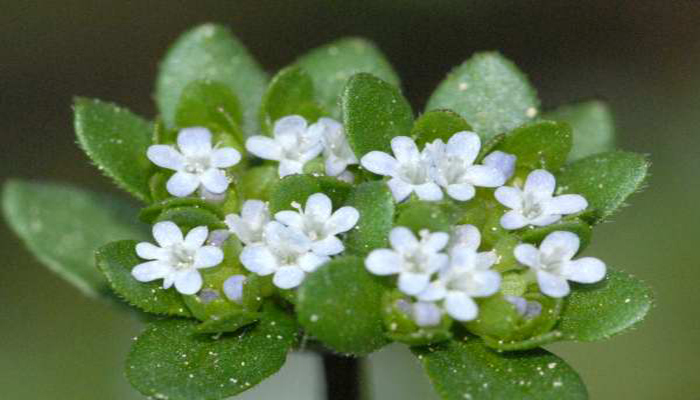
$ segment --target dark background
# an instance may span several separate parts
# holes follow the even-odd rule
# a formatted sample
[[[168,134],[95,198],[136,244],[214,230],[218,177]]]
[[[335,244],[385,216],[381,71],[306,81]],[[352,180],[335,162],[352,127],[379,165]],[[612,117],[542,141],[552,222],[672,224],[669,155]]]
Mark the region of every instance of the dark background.
[[[155,113],[151,95],[158,61],[177,34],[198,23],[213,21],[228,25],[271,73],[308,49],[345,35],[363,35],[378,43],[402,77],[404,90],[418,111],[445,73],[477,50],[498,49],[517,63],[538,89],[546,109],[570,101],[596,97],[608,100],[616,114],[620,147],[652,155],[653,166],[649,189],[631,199],[632,205],[599,229],[589,252],[644,279],[656,289],[657,305],[646,322],[632,332],[601,343],[572,343],[550,346],[578,369],[595,399],[699,399],[700,389],[697,372],[700,367],[700,266],[696,258],[700,237],[700,178],[700,1],[649,2],[645,1],[592,2],[546,1],[272,1],[0,1],[0,180],[12,177],[62,180],[105,191],[113,190],[75,146],[72,130],[71,97],[79,95],[114,101],[150,118]],[[36,263],[4,225],[0,224],[0,325],[0,391],[2,399],[138,399],[123,379],[122,366],[131,337],[139,331],[138,324],[125,314],[87,298]],[[411,357],[395,346],[372,357],[371,378],[377,398],[425,399],[434,396]],[[319,393],[315,359],[304,355],[293,357],[292,362],[266,386],[245,398],[317,398]]]

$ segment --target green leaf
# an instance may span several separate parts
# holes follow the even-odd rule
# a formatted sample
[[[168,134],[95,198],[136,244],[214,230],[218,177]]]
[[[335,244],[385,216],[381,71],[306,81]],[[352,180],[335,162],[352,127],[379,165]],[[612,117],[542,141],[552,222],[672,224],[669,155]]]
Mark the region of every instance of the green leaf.
[[[339,97],[348,79],[355,74],[363,72],[371,74],[395,86],[399,86],[399,78],[385,57],[376,47],[373,43],[361,38],[345,38],[315,49],[300,58],[296,63],[304,69],[311,76],[316,93],[316,97],[333,118],[340,118],[341,113]]]
[[[305,175],[290,175],[280,180],[274,187],[270,199],[270,208],[271,212],[275,213],[282,210],[294,210],[292,203],[297,203],[302,206],[304,206],[308,197],[313,194],[320,192],[326,194],[331,200],[334,210],[341,207],[350,193],[352,187],[348,183],[340,181],[332,177]]]
[[[471,339],[465,342],[452,341],[437,346],[413,348],[413,352],[421,361],[437,393],[445,400],[498,400],[502,399],[517,400],[584,400],[588,398],[587,391],[582,381],[575,371],[560,358],[542,349],[513,353],[498,353],[488,348],[479,339]]]
[[[207,226],[210,230],[223,229],[227,229],[226,225],[219,216],[215,213],[203,208],[189,207],[172,207],[174,208],[169,208],[159,215],[155,222],[167,221],[171,221],[178,225],[181,228],[189,230],[190,229],[201,226]]]
[[[271,81],[263,98],[260,113],[261,125],[267,132],[271,132],[275,121],[285,116],[292,115],[300,115],[306,119],[308,123],[314,123],[323,113],[321,107],[315,102],[313,83],[309,75],[304,71],[298,67],[291,66],[281,70]]]
[[[187,207],[201,209],[214,213],[223,220],[224,216],[216,205],[210,202],[194,197],[174,198],[172,197],[144,208],[139,212],[139,219],[144,222],[150,224],[154,224],[162,213],[167,210],[173,208]]]
[[[402,135],[406,136],[410,135],[413,122],[413,115],[410,105],[400,92],[398,88],[372,75],[365,73],[360,73],[352,77],[348,82],[342,94],[343,121],[347,137],[351,147],[359,159],[365,154],[373,150],[391,152],[390,143],[393,137]]]
[[[260,318],[260,313],[240,310],[240,311],[233,312],[217,318],[208,320],[198,325],[194,330],[198,333],[210,333],[214,334],[222,332],[235,332],[244,327],[256,321]]]
[[[417,234],[422,230],[426,229],[432,232],[443,232],[450,233],[452,224],[448,215],[438,203],[418,200],[411,200],[398,206],[397,214],[398,214],[396,225],[407,227]]]
[[[388,343],[383,335],[382,300],[384,288],[377,278],[367,271],[362,258],[347,256],[333,259],[308,276],[298,290],[297,305],[296,309],[299,321],[307,333],[313,336],[332,349],[338,352],[359,355],[369,354]]]
[[[416,120],[412,130],[411,136],[415,139],[420,149],[427,143],[440,139],[446,143],[452,135],[458,132],[472,130],[471,126],[458,114],[449,110],[434,110],[423,114]]]
[[[651,289],[642,281],[627,273],[608,268],[607,276],[604,280],[596,284],[576,285],[573,291],[567,298],[560,322],[556,327],[567,339],[583,341],[591,341],[604,339],[628,330],[638,323],[642,321],[653,305],[653,298]]]
[[[144,311],[157,314],[181,316],[192,316],[179,293],[173,288],[163,289],[160,281],[144,283],[138,281],[131,275],[131,271],[136,265],[146,262],[136,255],[135,249],[137,242],[132,240],[123,240],[108,244],[100,248],[96,253],[97,266],[103,273],[115,293],[132,305]]]
[[[451,72],[431,96],[427,104],[426,110],[449,109],[459,113],[475,130],[484,140],[500,133],[506,132],[525,123],[536,115],[539,104],[535,91],[531,86],[526,77],[512,62],[496,52],[485,52],[476,54]]]
[[[198,399],[205,400],[216,400],[230,397],[249,389],[279,370],[284,363],[288,352],[295,341],[296,329],[294,321],[282,311],[269,306],[259,322],[239,334],[209,335],[193,335],[198,323],[190,320],[168,319],[152,322],[135,342],[127,359],[126,373],[131,384],[144,395],[157,399],[184,400]]]
[[[235,135],[237,140],[243,141],[240,130],[242,122],[242,113],[238,99],[229,87],[219,82],[211,81],[196,80],[191,82],[183,88],[175,113],[175,124],[180,128],[196,126],[203,126],[215,131],[222,129]]]
[[[149,179],[154,168],[153,164],[148,160],[146,153],[151,144],[153,128],[149,122],[125,109],[110,103],[83,98],[76,98],[74,105],[74,125],[79,144],[98,168],[115,181],[117,185],[126,190],[141,200],[146,202],[150,200]]]
[[[357,225],[347,234],[345,242],[348,251],[364,255],[374,249],[388,247],[388,236],[393,226],[393,222],[395,209],[393,196],[385,183],[380,181],[366,182],[358,185],[350,195],[346,205],[355,207],[360,215]]]
[[[279,180],[278,169],[276,165],[263,165],[245,170],[241,176],[240,181],[236,187],[240,192],[244,199],[257,199],[265,201],[269,200],[273,191]]]
[[[174,126],[176,109],[184,88],[194,80],[206,80],[218,82],[229,88],[239,98],[243,119],[243,131],[248,135],[257,134],[257,114],[262,96],[266,87],[267,76],[243,45],[223,26],[212,24],[205,24],[185,32],[170,48],[160,66],[156,84],[156,100],[159,110],[168,126]]]
[[[102,245],[110,241],[129,238],[146,238],[146,228],[136,221],[136,209],[126,202],[110,196],[77,189],[70,186],[51,183],[34,183],[12,180],[5,183],[2,195],[2,205],[5,218],[9,225],[23,241],[27,247],[43,264],[88,295],[106,294],[109,290],[106,281],[95,265],[94,252]]]
[[[529,169],[545,169],[554,171],[559,169],[566,161],[572,145],[572,138],[571,129],[568,124],[550,121],[541,121],[521,126],[509,133],[497,147],[497,149],[517,156],[517,167],[525,167]]]
[[[592,222],[599,222],[610,216],[617,210],[623,206],[626,199],[635,192],[640,190],[645,180],[649,166],[648,160],[642,155],[629,152],[608,152],[586,157],[564,167],[557,178],[558,188],[558,193],[575,193],[584,196],[590,205],[588,209],[593,211]]]
[[[601,101],[588,101],[564,106],[543,115],[543,118],[567,123],[573,128],[573,146],[568,161],[574,161],[597,153],[615,150],[615,128],[612,114],[607,104]]]

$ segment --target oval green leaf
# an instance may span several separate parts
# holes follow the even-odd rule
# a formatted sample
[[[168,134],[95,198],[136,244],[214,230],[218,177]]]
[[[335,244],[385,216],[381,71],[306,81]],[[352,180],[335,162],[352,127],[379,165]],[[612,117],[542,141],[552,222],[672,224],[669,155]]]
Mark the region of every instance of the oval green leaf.
[[[192,29],[180,36],[168,51],[160,66],[156,84],[156,102],[165,122],[169,126],[174,126],[176,109],[184,88],[194,80],[208,80],[218,82],[226,86],[239,98],[243,119],[243,131],[248,135],[257,134],[257,114],[262,96],[266,87],[267,76],[240,41],[233,36],[227,28],[213,24],[205,24]]]
[[[126,202],[111,196],[81,190],[65,185],[50,183],[32,183],[12,180],[6,183],[2,195],[3,210],[5,218],[9,225],[41,263],[89,296],[108,293],[109,289],[106,281],[95,265],[95,251],[101,246],[111,241],[130,238],[140,239],[147,237],[145,227],[136,221],[136,209]]]
[[[315,337],[330,348],[338,352],[359,355],[366,355],[384,346],[387,342],[383,334],[382,303],[384,288],[377,278],[367,271],[362,258],[347,256],[333,259],[308,276],[298,290],[296,309],[299,321],[307,333]]]
[[[371,74],[395,86],[399,86],[399,78],[386,58],[374,44],[362,38],[344,38],[312,50],[298,60],[295,64],[302,67],[310,76],[313,81],[316,97],[323,107],[333,118],[341,118],[340,101],[339,97],[348,79],[355,74],[363,72]]]
[[[411,200],[397,206],[397,214],[396,225],[406,227],[410,229],[416,234],[423,230],[427,229],[431,232],[444,232],[449,233],[451,230],[451,221],[448,215],[443,209],[440,203],[416,200]]]
[[[308,74],[298,67],[291,66],[282,70],[272,79],[262,100],[260,113],[261,125],[266,132],[272,132],[275,121],[285,116],[292,115],[299,115],[305,118],[308,123],[313,123],[324,113],[315,100],[313,82]]]
[[[197,126],[203,126],[215,131],[223,130],[234,135],[239,142],[243,142],[241,129],[242,115],[238,99],[229,87],[219,82],[200,80],[190,82],[184,87],[175,114],[175,123],[177,127],[182,128]]]
[[[410,106],[397,87],[365,72],[351,77],[343,91],[342,98],[343,121],[346,134],[349,142],[358,159],[367,153],[374,150],[391,153],[390,142],[393,137],[402,135],[406,136],[410,135],[413,122],[413,114]]]
[[[227,226],[217,214],[204,208],[188,207],[173,207],[165,210],[156,218],[155,222],[171,221],[178,225],[179,227],[187,230],[201,226],[207,226],[210,230],[227,229]]]
[[[452,341],[436,346],[413,348],[413,352],[421,361],[437,393],[445,400],[499,400],[503,399],[514,400],[584,400],[588,398],[587,391],[582,381],[575,371],[560,358],[542,349],[513,353],[499,353],[486,347],[481,340],[471,339],[464,342]]]
[[[74,105],[74,124],[79,145],[102,172],[113,180],[120,187],[126,190],[144,202],[148,202],[150,198],[149,180],[154,168],[153,164],[149,161],[146,155],[148,148],[152,143],[152,136],[153,128],[149,122],[123,108],[118,107],[114,104],[85,98],[76,98]]]
[[[564,106],[544,114],[543,118],[550,120],[565,122],[571,126],[573,131],[573,145],[567,161],[575,161],[590,155],[607,151],[615,150],[615,129],[613,117],[608,105],[602,101],[588,101]]]
[[[497,149],[517,156],[517,166],[532,169],[546,169],[552,171],[558,170],[566,161],[572,145],[572,139],[571,128],[565,123],[549,121],[541,121],[521,126],[509,133],[497,147]]]
[[[458,132],[465,131],[471,131],[471,126],[458,114],[449,110],[435,110],[424,113],[416,120],[412,130],[411,135],[421,149],[425,144],[433,141],[439,139],[446,143],[452,135]]]
[[[268,307],[258,323],[237,334],[209,335],[196,335],[197,322],[192,320],[166,319],[151,323],[133,344],[126,365],[126,374],[132,385],[144,395],[154,399],[189,400],[193,399],[214,400],[228,398],[251,388],[279,370],[284,364],[288,352],[295,341],[296,325],[288,315],[275,307]]]
[[[139,219],[144,222],[150,224],[155,223],[158,217],[165,211],[171,208],[188,207],[206,210],[216,214],[222,219],[224,217],[218,207],[212,203],[195,197],[175,198],[172,197],[144,208],[139,212]]]
[[[361,255],[365,255],[374,249],[388,247],[388,236],[393,226],[395,208],[393,196],[385,183],[380,181],[362,183],[354,188],[346,204],[357,209],[360,215],[357,225],[347,234],[345,244],[348,251]]]
[[[512,62],[496,52],[485,52],[476,54],[451,72],[437,88],[428,101],[426,110],[449,109],[459,113],[475,130],[484,140],[497,134],[509,131],[532,119],[536,115],[539,104],[535,91],[531,86],[526,77]]]

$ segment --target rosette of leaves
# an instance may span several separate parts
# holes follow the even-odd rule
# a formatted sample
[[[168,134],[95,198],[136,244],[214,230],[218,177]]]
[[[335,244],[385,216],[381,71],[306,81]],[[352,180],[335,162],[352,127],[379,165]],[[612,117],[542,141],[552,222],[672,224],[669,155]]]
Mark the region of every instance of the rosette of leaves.
[[[173,44],[161,64],[154,97],[161,115],[150,121],[114,104],[86,98],[75,99],[75,127],[80,145],[97,168],[141,202],[141,211],[127,200],[60,184],[11,181],[4,185],[3,208],[7,221],[41,262],[88,295],[126,302],[150,321],[133,345],[125,368],[131,384],[147,397],[175,399],[223,399],[250,389],[280,369],[290,351],[308,349],[360,358],[394,341],[405,343],[419,359],[439,395],[445,399],[586,399],[587,391],[577,373],[561,359],[539,347],[560,340],[591,341],[604,339],[628,330],[643,319],[653,303],[649,288],[630,274],[610,267],[604,280],[593,285],[573,285],[571,295],[562,299],[547,298],[522,278],[511,252],[518,242],[538,244],[551,231],[571,231],[590,243],[592,229],[618,210],[643,185],[649,163],[644,156],[615,149],[612,120],[604,102],[585,102],[542,113],[533,87],[515,65],[498,53],[478,53],[446,75],[417,117],[401,92],[397,75],[377,48],[362,38],[343,39],[309,52],[270,79],[241,43],[224,27],[208,24],[187,31]],[[560,192],[582,194],[590,204],[585,212],[566,217],[552,225],[507,231],[497,224],[505,209],[493,198],[493,190],[480,188],[471,201],[422,202],[413,198],[397,205],[385,181],[355,166],[352,184],[327,176],[311,161],[307,173],[279,179],[273,162],[256,160],[245,152],[246,137],[269,133],[276,119],[298,114],[311,123],[324,116],[342,121],[350,147],[358,159],[372,151],[389,151],[392,137],[409,135],[421,146],[436,139],[448,140],[457,131],[475,131],[482,140],[482,156],[496,149],[518,156],[513,181],[522,180],[534,169],[545,168],[557,177]],[[140,261],[134,246],[148,235],[148,224],[172,220],[184,231],[203,225],[211,231],[225,229],[224,215],[238,212],[246,199],[262,199],[276,212],[319,192],[327,195],[336,207],[351,205],[361,214],[356,227],[341,237],[346,251],[309,274],[297,289],[282,290],[242,267],[239,257],[242,244],[232,235],[221,245],[225,256],[222,265],[203,271],[203,291],[185,296],[156,282],[140,283],[130,273]],[[496,268],[504,277],[499,293],[479,300],[479,318],[465,324],[448,318],[431,328],[419,327],[400,305],[404,298],[390,279],[369,274],[362,261],[371,250],[388,246],[389,231],[399,225],[415,230],[448,231],[457,224],[472,224],[483,231],[483,246],[499,255]],[[227,171],[231,183],[223,198],[213,202],[195,195],[175,198],[164,189],[168,173],[154,166],[145,155],[150,145],[173,143],[179,129],[193,126],[207,127],[217,141],[242,152],[244,161]],[[524,319],[504,297],[513,295],[540,302],[543,312],[533,319]],[[223,281],[234,273],[248,277],[240,301],[232,301],[223,296]]]

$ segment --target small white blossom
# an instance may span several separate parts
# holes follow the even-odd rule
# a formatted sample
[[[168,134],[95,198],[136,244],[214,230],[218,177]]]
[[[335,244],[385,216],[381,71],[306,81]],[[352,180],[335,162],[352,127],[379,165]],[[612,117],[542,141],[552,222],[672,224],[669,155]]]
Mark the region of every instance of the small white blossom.
[[[440,252],[445,248],[449,239],[449,234],[442,232],[430,233],[426,230],[421,232],[421,237],[419,241],[407,227],[394,227],[390,233],[389,240],[393,249],[375,249],[367,257],[365,261],[366,268],[372,273],[378,275],[388,275],[399,274],[398,287],[404,294],[415,295],[422,292],[427,286],[433,273],[437,271],[447,264],[448,255]]]
[[[217,148],[212,146],[212,135],[208,129],[200,127],[192,127],[180,130],[177,140],[177,146],[165,145],[153,145],[148,148],[147,155],[152,162],[160,167],[177,171],[167,182],[166,187],[169,193],[178,197],[183,197],[191,195],[200,187],[204,190],[213,194],[223,194],[229,186],[229,181],[224,170],[237,164],[241,160],[241,155],[236,149],[229,147]]]
[[[263,231],[266,224],[270,221],[270,217],[268,207],[265,202],[258,200],[246,200],[242,207],[240,216],[236,214],[230,214],[226,216],[225,221],[228,226],[230,231],[236,235],[241,242],[247,245],[263,242]]]
[[[506,179],[502,172],[493,166],[473,164],[479,154],[481,143],[479,136],[475,133],[466,131],[456,133],[450,137],[446,145],[440,138],[426,145],[432,161],[431,175],[436,183],[445,189],[446,193],[455,200],[464,201],[471,199],[475,194],[475,186],[484,187],[497,187],[503,185]]]
[[[587,208],[588,204],[584,197],[576,194],[570,194],[554,196],[556,184],[554,176],[546,170],[534,170],[528,175],[523,189],[507,186],[499,187],[495,192],[496,199],[502,204],[511,209],[503,215],[500,222],[503,228],[510,230],[519,229],[527,225],[544,226],[551,224],[557,221],[564,215],[577,213]]]
[[[558,298],[566,296],[571,291],[567,281],[582,283],[594,283],[603,279],[606,273],[606,266],[601,260],[591,257],[586,257],[575,260],[571,260],[579,249],[580,243],[578,236],[573,233],[565,231],[556,231],[549,234],[541,243],[539,249],[530,244],[519,244],[514,250],[514,255],[519,262],[527,266],[536,273],[537,281],[542,292],[548,296]]]
[[[283,289],[290,289],[300,285],[306,274],[313,271],[331,258],[318,255],[311,251],[312,241],[299,231],[285,226],[277,221],[271,221],[264,227],[264,242],[245,246],[240,255],[240,261],[246,269],[261,276],[274,274],[273,281],[276,286]]]
[[[413,139],[405,136],[396,136],[391,141],[391,146],[394,157],[381,151],[372,151],[363,156],[361,160],[361,165],[374,174],[392,177],[387,183],[396,201],[399,202],[405,199],[414,191],[421,200],[432,201],[442,200],[443,195],[442,190],[433,180],[430,173],[432,159],[426,148],[420,153]]]
[[[514,174],[517,157],[514,155],[500,151],[494,151],[486,156],[483,160],[483,165],[495,168],[503,175],[504,181],[508,181]]]
[[[469,238],[462,238],[462,244],[454,247],[450,250],[450,258],[449,265],[438,272],[438,278],[429,284],[425,290],[416,296],[420,301],[433,302],[443,300],[444,308],[451,317],[460,321],[467,321],[475,319],[478,314],[478,307],[473,298],[478,297],[487,297],[496,293],[500,286],[501,278],[499,273],[490,269],[497,259],[494,252],[477,252],[480,240],[479,230],[469,228],[465,233]]]
[[[163,279],[163,288],[167,289],[174,285],[177,291],[186,295],[196,294],[202,288],[202,278],[198,270],[219,265],[223,260],[224,256],[222,250],[217,247],[204,245],[208,235],[208,228],[203,226],[192,229],[184,239],[180,228],[174,223],[170,221],[156,223],[153,227],[153,236],[160,247],[146,242],[139,243],[136,247],[137,256],[150,261],[135,266],[131,272],[133,277],[140,282],[148,282],[159,279]]]
[[[317,157],[323,151],[323,145],[321,137],[325,125],[314,124],[308,127],[306,119],[298,115],[291,115],[278,119],[273,126],[273,138],[260,135],[250,137],[246,142],[246,149],[252,154],[258,157],[279,162],[278,172],[280,177],[302,173],[304,165],[309,161]]]
[[[322,130],[321,136],[324,149],[325,165],[326,175],[331,176],[339,176],[345,172],[348,165],[358,164],[358,161],[346,138],[342,124],[330,118],[322,117],[314,125]]]
[[[298,230],[311,240],[312,244],[311,248],[314,253],[323,256],[337,255],[345,249],[341,240],[336,236],[353,228],[359,219],[359,212],[354,207],[346,206],[332,212],[332,203],[329,197],[322,193],[316,193],[308,197],[305,208],[298,207],[298,211],[285,210],[275,214],[275,219],[289,227]]]

